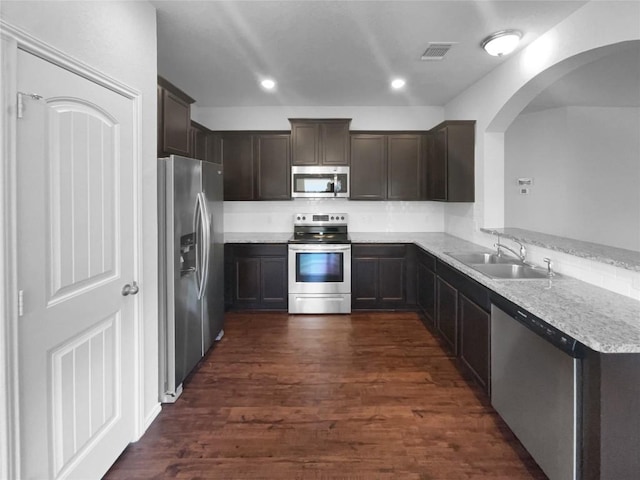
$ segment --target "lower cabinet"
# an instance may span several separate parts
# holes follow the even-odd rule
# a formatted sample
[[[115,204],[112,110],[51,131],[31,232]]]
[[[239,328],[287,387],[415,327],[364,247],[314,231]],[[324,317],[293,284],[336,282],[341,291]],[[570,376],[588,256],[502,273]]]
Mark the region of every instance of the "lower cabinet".
[[[287,270],[287,244],[226,244],[225,249],[225,302],[227,309],[286,310],[288,297]]]
[[[417,253],[416,274],[417,297],[416,298],[418,307],[431,325],[435,325],[436,313],[436,286],[435,257],[427,253],[420,249]]]
[[[460,329],[459,355],[464,364],[484,389],[488,391],[489,387],[490,353],[490,313],[468,298],[461,292],[458,297],[458,306]]]
[[[459,358],[461,367],[474,378],[481,387],[488,393],[490,384],[490,291],[486,288],[457,270],[418,248],[417,257],[417,303],[420,311],[454,356]]]
[[[370,244],[355,244],[352,248],[352,309],[377,309],[381,310],[406,309],[415,306],[415,263],[413,259],[414,245]]]
[[[458,343],[457,339],[458,329],[458,293],[457,289],[438,276],[436,280],[437,302],[436,327],[441,336],[449,346],[454,354],[458,354]]]

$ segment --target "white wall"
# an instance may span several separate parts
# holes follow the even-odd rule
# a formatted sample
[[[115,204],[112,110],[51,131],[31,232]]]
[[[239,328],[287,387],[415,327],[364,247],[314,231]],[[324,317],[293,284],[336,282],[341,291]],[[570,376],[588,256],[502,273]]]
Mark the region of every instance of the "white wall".
[[[292,201],[270,202],[225,202],[224,226],[225,232],[293,232],[293,214],[298,213],[349,213],[349,230],[353,232],[440,232],[444,229],[443,204],[436,202],[372,201],[351,201],[344,199],[296,199]]]
[[[200,107],[196,104],[192,112],[193,119],[213,130],[290,130],[289,118],[351,118],[350,130],[427,130],[443,121],[444,107],[362,107],[356,106],[316,107],[312,106],[286,107]]]
[[[505,133],[505,225],[517,227],[622,248],[640,251],[640,108],[564,107],[520,115]],[[535,182],[528,195],[521,195],[515,180],[521,177],[533,177]]]
[[[3,0],[0,4],[0,18],[44,42],[135,89],[142,93],[142,136],[141,140],[144,188],[142,209],[143,235],[142,279],[140,286],[143,292],[145,367],[143,378],[145,414],[148,422],[157,411],[158,402],[157,283],[157,198],[156,145],[157,125],[156,116],[157,54],[155,9],[147,2],[124,2],[80,1],[58,2],[22,1],[17,2]]]
[[[640,1],[590,1],[537,39],[445,105],[445,119],[476,119],[476,201],[473,205],[453,204],[445,205],[445,231],[482,245],[491,246],[495,240],[489,235],[479,232],[478,227],[504,227],[504,131],[531,100],[552,83],[574,69],[607,54],[618,43],[640,40],[638,21],[640,17]],[[623,288],[617,288],[614,282],[590,282],[640,299],[640,279],[635,276],[627,281],[630,272],[620,271],[620,276],[625,278]],[[578,278],[588,281],[595,277],[607,278],[597,272],[607,270],[606,265],[581,259],[574,261],[572,266],[567,265],[567,272],[579,262],[582,271],[588,270],[596,274]],[[565,261],[556,261],[556,269],[562,273]],[[557,257],[554,251],[543,251],[541,255]]]

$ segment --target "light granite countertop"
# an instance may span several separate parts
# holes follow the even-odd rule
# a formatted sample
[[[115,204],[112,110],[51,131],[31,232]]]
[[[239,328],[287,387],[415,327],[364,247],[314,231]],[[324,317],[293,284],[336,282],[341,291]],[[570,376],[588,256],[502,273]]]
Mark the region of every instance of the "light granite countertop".
[[[501,236],[513,240],[561,252],[633,271],[640,271],[640,252],[558,236],[517,228],[506,228],[492,229],[480,228],[483,232]]]
[[[352,243],[413,243],[500,295],[540,318],[593,350],[605,353],[640,353],[640,302],[632,299],[566,276],[551,279],[503,280],[493,279],[456,260],[444,252],[489,251],[489,250],[454,236],[442,233],[420,233],[350,232]],[[286,243],[291,233],[230,233],[225,235],[225,243]]]

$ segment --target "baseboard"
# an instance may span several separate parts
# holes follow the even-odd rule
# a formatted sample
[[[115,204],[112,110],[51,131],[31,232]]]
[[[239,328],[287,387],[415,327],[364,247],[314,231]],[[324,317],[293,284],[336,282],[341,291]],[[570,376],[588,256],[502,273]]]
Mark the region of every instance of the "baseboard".
[[[140,436],[134,441],[138,441],[144,434],[156,418],[160,413],[162,409],[161,404],[157,403],[151,410],[145,419],[142,432],[140,432]]]

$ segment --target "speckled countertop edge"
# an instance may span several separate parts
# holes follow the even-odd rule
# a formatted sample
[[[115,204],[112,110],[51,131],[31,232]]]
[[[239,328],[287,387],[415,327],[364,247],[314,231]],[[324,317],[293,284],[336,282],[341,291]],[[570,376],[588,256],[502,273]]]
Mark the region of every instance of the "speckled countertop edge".
[[[593,350],[605,353],[640,353],[640,302],[632,299],[566,276],[558,279],[498,280],[486,276],[449,256],[444,252],[489,251],[488,249],[451,235],[440,233],[350,232],[352,243],[413,243],[493,291],[540,318]],[[225,243],[286,243],[291,233],[231,233],[225,235]]]
[[[498,234],[506,238],[528,244],[537,246],[591,260],[611,265],[633,271],[640,271],[640,252],[613,247],[537,232],[516,228],[503,228],[495,229],[481,228],[480,231],[491,234]]]

